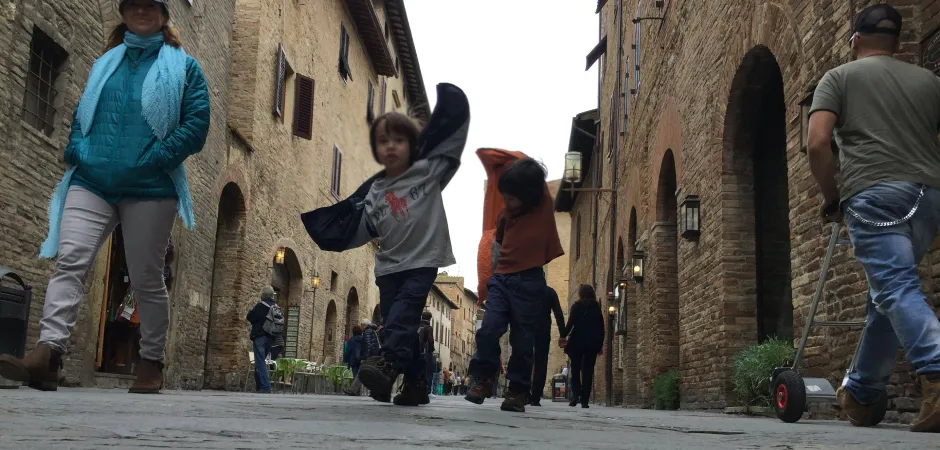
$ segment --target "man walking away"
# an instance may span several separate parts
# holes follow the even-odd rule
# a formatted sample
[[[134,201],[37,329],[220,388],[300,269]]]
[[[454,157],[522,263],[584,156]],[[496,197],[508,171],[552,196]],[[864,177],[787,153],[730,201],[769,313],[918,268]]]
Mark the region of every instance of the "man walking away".
[[[421,321],[418,330],[419,357],[423,357],[425,362],[427,381],[427,391],[430,397],[434,397],[435,377],[437,369],[437,363],[434,356],[435,346],[434,348],[433,332],[431,324],[432,315],[430,311],[423,311],[421,317]]]
[[[534,356],[534,369],[532,386],[529,397],[531,406],[541,406],[540,401],[543,394],[548,368],[548,362],[551,340],[551,316],[553,315],[560,334],[560,340],[564,340],[566,336],[564,313],[561,307],[557,292],[552,288],[547,286],[544,307],[536,329]]]
[[[255,362],[255,374],[256,390],[261,393],[270,393],[271,388],[266,359],[274,340],[274,336],[283,333],[284,323],[283,313],[274,300],[275,294],[272,286],[265,286],[261,292],[261,299],[247,315],[246,319],[251,325],[250,339],[252,339]]]
[[[862,11],[856,19],[851,40],[853,61],[828,71],[816,87],[809,125],[809,153],[811,168],[825,198],[820,212],[827,220],[838,221],[844,215],[856,258],[864,267],[869,286],[867,321],[853,366],[837,393],[838,403],[854,426],[872,426],[872,405],[884,395],[894,366],[897,347],[902,344],[906,358],[917,371],[923,397],[920,414],[911,425],[912,432],[940,432],[940,324],[922,293],[918,266],[934,239],[940,223],[940,143],[937,135],[940,124],[940,80],[930,71],[895,59],[902,22],[901,15],[888,4],[877,4]],[[830,143],[833,131],[840,151],[841,190],[835,181],[836,163]]]

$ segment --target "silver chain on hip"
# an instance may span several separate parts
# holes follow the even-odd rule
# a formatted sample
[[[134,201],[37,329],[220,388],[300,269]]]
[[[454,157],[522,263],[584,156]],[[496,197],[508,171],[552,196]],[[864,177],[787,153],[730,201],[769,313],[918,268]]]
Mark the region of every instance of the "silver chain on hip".
[[[850,208],[846,206],[846,211],[857,220],[867,225],[877,227],[886,227],[898,225],[903,223],[910,219],[916,212],[918,210],[919,204],[925,192],[925,187],[921,186],[919,194],[910,212],[900,219],[894,221],[884,222],[876,222],[863,218]]]

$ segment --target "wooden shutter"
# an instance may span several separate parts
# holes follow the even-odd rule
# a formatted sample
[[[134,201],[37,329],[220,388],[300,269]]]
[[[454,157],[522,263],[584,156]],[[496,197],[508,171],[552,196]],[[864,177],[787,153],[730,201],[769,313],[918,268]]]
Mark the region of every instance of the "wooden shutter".
[[[285,85],[286,69],[287,65],[286,56],[282,45],[280,43],[278,46],[275,64],[275,94],[273,112],[275,116],[283,118],[284,108]]]
[[[333,159],[331,183],[331,194],[337,199],[339,199],[340,193],[341,174],[342,164],[342,151],[337,146],[333,146]]]
[[[374,108],[374,86],[371,81],[368,81],[367,104],[367,113],[366,117],[368,122],[371,123],[375,117]]]
[[[380,114],[384,114],[386,112],[387,84],[387,78],[382,78],[382,84],[380,98]]]
[[[293,135],[309,140],[312,139],[312,133],[314,102],[315,82],[311,78],[298,74],[295,77],[294,95],[294,109],[292,129]]]

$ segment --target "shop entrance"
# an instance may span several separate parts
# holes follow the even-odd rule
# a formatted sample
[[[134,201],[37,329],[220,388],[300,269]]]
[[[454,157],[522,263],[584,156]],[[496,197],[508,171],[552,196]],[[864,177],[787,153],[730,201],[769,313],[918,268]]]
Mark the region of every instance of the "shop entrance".
[[[126,262],[122,230],[120,224],[112,234],[108,251],[108,257],[105,294],[102,304],[99,329],[96,368],[97,372],[127,375],[135,375],[140,360],[139,353],[139,315],[133,301],[133,292],[130,288],[130,280]]]

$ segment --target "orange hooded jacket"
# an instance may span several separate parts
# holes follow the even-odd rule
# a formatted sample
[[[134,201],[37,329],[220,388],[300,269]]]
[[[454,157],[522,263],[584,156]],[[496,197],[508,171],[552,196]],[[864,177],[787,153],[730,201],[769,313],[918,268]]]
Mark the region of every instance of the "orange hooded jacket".
[[[478,249],[478,305],[485,301],[487,294],[486,284],[493,272],[492,261],[492,246],[495,236],[498,214],[506,206],[498,189],[498,179],[508,165],[515,160],[526,158],[525,154],[521,152],[489,148],[482,148],[477,150],[477,154],[483,165],[487,174],[487,180],[483,206],[483,232]]]

